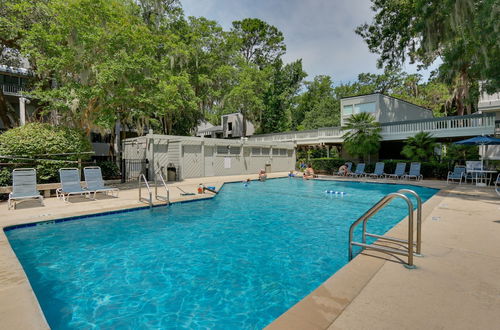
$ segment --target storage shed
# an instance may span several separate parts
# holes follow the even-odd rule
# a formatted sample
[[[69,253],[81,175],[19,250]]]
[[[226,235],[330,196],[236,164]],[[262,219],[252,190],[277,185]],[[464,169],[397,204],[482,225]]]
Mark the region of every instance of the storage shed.
[[[154,174],[158,169],[163,168],[164,177],[170,181],[201,177],[248,174],[257,174],[260,169],[264,169],[268,172],[282,172],[294,169],[296,160],[295,147],[294,143],[286,142],[259,142],[244,140],[219,139],[149,134],[141,137],[124,139],[122,151],[123,169],[129,179],[137,178],[141,172],[147,173],[150,180],[154,180]],[[141,164],[136,167],[130,164]]]

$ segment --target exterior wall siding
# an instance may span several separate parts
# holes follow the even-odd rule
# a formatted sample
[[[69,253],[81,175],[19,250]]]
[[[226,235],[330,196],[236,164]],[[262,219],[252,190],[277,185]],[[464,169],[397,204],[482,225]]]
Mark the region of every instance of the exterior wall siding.
[[[123,159],[148,159],[150,164],[149,169],[150,179],[159,167],[164,167],[164,174],[166,174],[167,167],[173,164],[178,172],[178,179],[184,179],[200,177],[247,174],[257,174],[261,168],[266,168],[266,164],[270,164],[270,170],[274,172],[289,171],[295,167],[295,152],[293,143],[262,143],[236,140],[206,139],[190,137],[178,137],[154,135],[150,135],[138,138],[123,140]],[[281,155],[272,155],[272,147],[277,147]],[[258,155],[252,154],[252,147],[260,150]],[[264,154],[260,154],[261,149],[265,149]]]

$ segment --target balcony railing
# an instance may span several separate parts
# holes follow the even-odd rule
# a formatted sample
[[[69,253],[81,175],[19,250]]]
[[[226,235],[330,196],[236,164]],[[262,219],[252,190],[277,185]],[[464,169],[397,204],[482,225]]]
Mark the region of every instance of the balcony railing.
[[[497,123],[495,123],[495,115],[491,113],[486,114],[480,114],[460,116],[425,119],[381,124],[381,130],[382,140],[397,140],[404,139],[417,133],[422,131],[431,133],[435,137],[447,137],[470,136],[485,134],[494,134]],[[314,130],[257,135],[251,137],[251,141],[265,142],[280,141],[278,142],[291,141],[301,144],[327,142],[334,143],[343,141],[342,137],[345,132],[339,127],[329,127]]]
[[[9,95],[21,95],[21,93],[26,91],[28,90],[24,87],[19,85],[11,84],[1,84],[1,87],[4,94]]]

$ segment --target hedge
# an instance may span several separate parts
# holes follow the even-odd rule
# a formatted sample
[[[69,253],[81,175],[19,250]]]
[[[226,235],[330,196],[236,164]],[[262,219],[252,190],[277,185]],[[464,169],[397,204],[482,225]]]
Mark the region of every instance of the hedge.
[[[79,130],[63,126],[55,126],[44,123],[31,123],[20,127],[12,129],[0,135],[0,155],[7,156],[14,156],[18,159],[2,159],[1,162],[7,164],[0,167],[0,185],[10,185],[12,169],[18,167],[31,167],[36,168],[38,183],[59,182],[58,169],[62,167],[77,167],[76,160],[81,159],[84,161],[90,158],[90,154],[82,154],[92,150],[90,142],[84,134]],[[57,155],[55,154],[74,153],[73,155]]]
[[[421,174],[426,178],[446,179],[448,171],[453,169],[454,164],[450,162],[449,163],[445,162],[432,161],[430,162],[421,162]],[[311,164],[314,170],[320,173],[331,174],[337,171],[339,167],[347,162],[346,160],[337,158],[318,158],[314,159],[310,159],[307,163]],[[402,162],[407,163],[407,170],[408,172],[411,161],[407,160],[380,160],[385,163],[384,172],[387,173],[394,173],[394,171],[398,162]],[[375,164],[367,164],[365,168],[365,172],[369,173],[374,172]],[[297,164],[297,168],[299,168],[301,161],[300,160]],[[353,163],[353,169],[355,169],[356,163]]]

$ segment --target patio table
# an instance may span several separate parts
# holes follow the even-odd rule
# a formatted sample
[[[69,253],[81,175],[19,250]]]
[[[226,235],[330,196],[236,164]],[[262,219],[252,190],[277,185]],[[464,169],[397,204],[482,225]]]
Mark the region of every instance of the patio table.
[[[472,170],[467,170],[467,173],[478,173],[475,177],[476,181],[476,186],[485,186],[490,185],[493,174],[496,174],[497,170],[486,170],[474,169]]]

